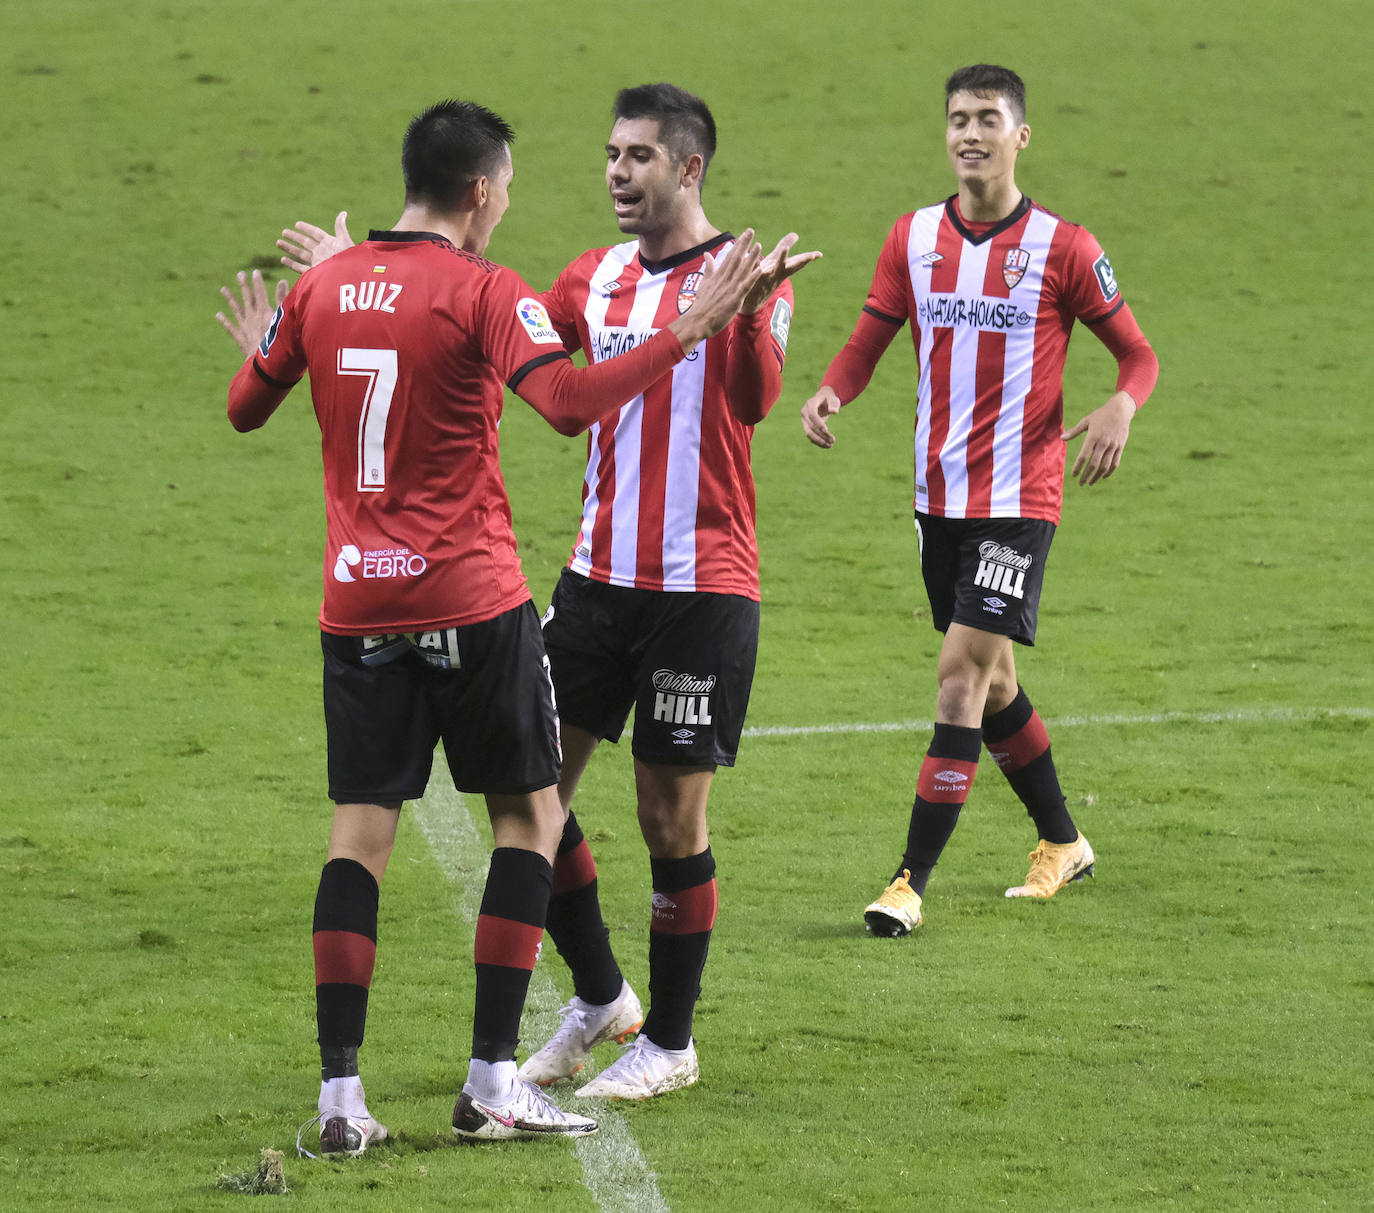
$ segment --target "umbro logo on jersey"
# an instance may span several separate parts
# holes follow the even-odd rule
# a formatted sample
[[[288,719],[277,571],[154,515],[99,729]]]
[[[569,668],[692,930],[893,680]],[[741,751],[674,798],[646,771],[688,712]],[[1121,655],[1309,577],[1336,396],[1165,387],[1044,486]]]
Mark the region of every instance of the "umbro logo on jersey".
[[[677,745],[688,745],[692,742],[696,735],[694,730],[683,728],[672,732],[673,743]]]
[[[702,281],[702,274],[698,272],[692,272],[685,277],[679,287],[677,299],[678,314],[683,314],[692,306]]]
[[[1000,598],[993,596],[983,598],[985,609],[994,614],[1000,616],[1003,612],[1008,604]]]
[[[931,251],[922,255],[920,259],[922,263],[928,267],[932,267],[936,264],[944,259],[943,255],[935,251]]]
[[[618,279],[610,282],[599,288],[605,295],[613,298],[620,289],[622,285]]]
[[[1004,282],[1008,289],[1014,288],[1022,279],[1030,263],[1030,254],[1025,250],[1019,247],[1008,249],[1003,257],[1001,269]]]

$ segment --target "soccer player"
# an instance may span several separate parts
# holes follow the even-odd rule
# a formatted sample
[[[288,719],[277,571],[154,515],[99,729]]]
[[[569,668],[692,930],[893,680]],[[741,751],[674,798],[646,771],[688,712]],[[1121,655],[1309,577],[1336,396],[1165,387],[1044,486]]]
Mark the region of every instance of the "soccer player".
[[[590,429],[581,527],[543,622],[563,728],[564,766],[558,793],[570,813],[559,846],[547,924],[550,935],[572,972],[575,990],[557,1034],[520,1069],[542,1085],[578,1072],[596,1042],[623,1038],[639,1024],[641,1005],[617,966],[598,904],[596,866],[571,806],[580,777],[600,740],[618,741],[633,706],[632,751],[640,828],[648,849],[652,890],[649,927],[649,1008],[636,1040],[610,1066],[576,1091],[586,1097],[644,1099],[689,1085],[699,1077],[692,1023],[718,903],[715,862],[709,844],[706,808],[715,768],[735,763],[756,660],[760,594],[750,451],[753,431],[778,398],[794,304],[789,276],[820,254],[785,255],[797,238],[790,234],[775,249],[739,317],[701,352]],[[707,258],[729,247],[732,237],[708,221],[701,189],[717,143],[714,119],[703,100],[669,83],[620,90],[606,147],[606,180],[619,228],[632,240],[587,252],[568,265],[546,296],[552,321],[569,348],[580,348],[596,363],[642,342],[691,303]]]
[[[558,848],[547,920],[549,934],[573,973],[574,991],[556,1035],[521,1066],[520,1075],[543,1086],[579,1072],[596,1044],[639,1036],[611,1066],[575,1092],[580,1096],[640,1100],[693,1084],[700,1074],[691,1025],[719,899],[706,821],[707,798],[716,767],[734,765],[754,671],[760,598],[750,448],[753,429],[778,399],[794,302],[789,278],[820,253],[788,254],[798,238],[790,232],[763,261],[763,272],[733,324],[646,393],[609,399],[610,414],[590,429],[581,528],[543,624],[562,725],[564,765],[558,794],[569,815]],[[567,267],[544,297],[551,321],[569,349],[582,349],[593,364],[640,345],[690,305],[710,258],[730,248],[734,238],[711,224],[702,208],[702,183],[716,146],[715,121],[703,100],[669,83],[624,89],[615,97],[605,176],[619,227],[634,240],[584,253]],[[570,805],[580,778],[600,740],[618,741],[632,707],[636,713],[632,743],[639,823],[650,855],[649,1015],[617,967],[599,905],[595,861]],[[305,222],[283,232],[284,265],[302,270],[350,243],[343,211],[332,234]]]
[[[520,1017],[542,934],[564,813],[556,793],[560,764],[558,728],[539,622],[521,571],[497,451],[504,382],[564,434],[578,433],[606,411],[606,401],[640,393],[726,326],[757,279],[761,252],[748,233],[707,270],[692,307],[622,358],[575,369],[535,292],[513,272],[481,257],[509,202],[512,130],[496,114],[468,101],[433,106],[411,122],[402,149],[405,202],[399,221],[304,276],[273,312],[260,276],[240,277],[242,303],[225,289],[232,317],[218,316],[247,357],[229,388],[229,418],[240,432],[261,427],[307,370],[321,435],[327,527],[321,631],[332,831],[315,905],[313,933],[322,1082],[318,1107],[322,1153],[356,1156],[387,1133],[367,1108],[357,1066],[376,951],[379,887],[392,851],[401,803],[423,795],[440,738],[456,788],[485,795],[495,842],[475,935],[476,987],[472,1058],[452,1120],[457,1135],[480,1139],[595,1132],[595,1120],[565,1113],[518,1075],[514,1059]]]
[[[899,218],[886,240],[860,320],[801,413],[806,437],[824,449],[835,444],[828,420],[864,390],[878,361],[902,326],[910,320],[919,369],[915,448],[915,509],[922,573],[941,645],[934,734],[919,774],[906,847],[891,883],[864,913],[869,930],[879,936],[905,936],[922,921],[922,896],[973,782],[981,745],[987,748],[1025,806],[1040,835],[1024,884],[1006,890],[1007,897],[1051,898],[1065,883],[1092,874],[1095,853],[1070,816],[1055,770],[1047,730],[1017,678],[1012,642],[1033,645],[1045,562],[1060,514],[1067,440],[1084,436],[1071,473],[1083,485],[1094,485],[1117,470],[1135,411],[1145,402],[1158,377],[1157,359],[1121,296],[1111,265],[1094,236],[1022,195],[1015,182],[1016,159],[1029,143],[1023,80],[1005,67],[977,65],[957,70],[946,82],[946,148],[958,185],[954,197]],[[1119,363],[1115,393],[1067,430],[1063,427],[1062,378],[1068,341],[1075,319],[1087,325]]]

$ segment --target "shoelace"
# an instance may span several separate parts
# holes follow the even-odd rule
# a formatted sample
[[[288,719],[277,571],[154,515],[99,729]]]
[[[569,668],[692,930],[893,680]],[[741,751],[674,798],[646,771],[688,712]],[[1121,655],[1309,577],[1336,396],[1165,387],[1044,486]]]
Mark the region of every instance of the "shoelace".
[[[313,1126],[321,1124],[326,1112],[320,1112],[315,1117],[298,1127],[296,1142],[298,1157],[318,1160],[318,1156],[305,1149],[302,1143],[303,1134]]]
[[[562,1007],[559,1012],[562,1019],[559,1027],[549,1045],[563,1045],[574,1030],[581,1036],[585,1036],[586,1022],[586,1011],[571,1001]]]
[[[351,1116],[337,1108],[331,1108],[318,1113],[315,1117],[298,1127],[296,1142],[299,1157],[318,1160],[319,1156],[305,1149],[302,1143],[302,1139],[306,1131],[317,1125],[321,1125],[327,1116],[340,1115],[361,1125],[362,1121],[371,1118]]]
[[[1056,879],[1055,862],[1054,858],[1042,842],[1028,857],[1031,863],[1031,868],[1026,881],[1026,886],[1052,886]]]

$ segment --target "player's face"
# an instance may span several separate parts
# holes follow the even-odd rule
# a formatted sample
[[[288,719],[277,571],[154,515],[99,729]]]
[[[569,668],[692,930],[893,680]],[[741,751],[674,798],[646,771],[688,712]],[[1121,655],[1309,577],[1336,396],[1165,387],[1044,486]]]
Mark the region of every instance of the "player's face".
[[[1017,155],[1028,143],[1031,128],[1018,120],[1005,96],[988,97],[961,90],[948,98],[946,134],[947,151],[956,176],[961,184],[989,183],[1012,174]]]
[[[509,190],[513,177],[513,164],[507,147],[504,162],[487,178],[488,187],[485,201],[475,215],[464,245],[465,250],[479,255],[484,253],[490,241],[492,234],[504,215],[509,205]]]
[[[617,119],[606,146],[607,161],[606,178],[619,228],[624,232],[641,235],[670,231],[680,220],[690,199],[690,190],[684,181],[683,165],[676,162],[667,147],[659,141],[659,123],[654,118]]]

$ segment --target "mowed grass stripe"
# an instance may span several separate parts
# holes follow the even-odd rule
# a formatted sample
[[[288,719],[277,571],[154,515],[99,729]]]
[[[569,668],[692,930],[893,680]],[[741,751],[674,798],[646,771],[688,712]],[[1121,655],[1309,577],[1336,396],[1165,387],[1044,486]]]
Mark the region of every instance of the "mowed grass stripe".
[[[410,808],[443,874],[455,890],[457,913],[466,923],[476,925],[490,849],[481,835],[462,795],[444,783],[442,777],[429,785],[425,797]],[[668,1213],[669,1209],[623,1117],[608,1109],[595,1111],[599,1133],[573,1141],[583,1173],[583,1183],[604,1213]],[[546,968],[538,967],[532,977],[522,1028],[527,1041],[544,1039],[557,1029],[561,998]]]

